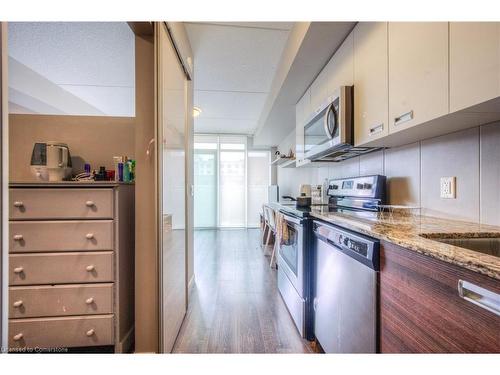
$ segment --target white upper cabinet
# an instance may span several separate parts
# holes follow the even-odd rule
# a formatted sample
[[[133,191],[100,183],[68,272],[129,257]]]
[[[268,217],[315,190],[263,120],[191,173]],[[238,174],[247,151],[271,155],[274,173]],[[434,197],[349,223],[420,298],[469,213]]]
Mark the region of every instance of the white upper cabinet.
[[[311,104],[312,112],[319,112],[321,105],[325,103],[326,99],[332,95],[340,86],[347,85],[353,85],[354,77],[354,58],[353,33],[350,33],[315,80],[311,85]]]
[[[354,30],[354,101],[355,105],[354,120],[355,127],[354,132],[356,146],[386,136],[388,132],[388,48],[387,44],[388,26],[387,22],[359,22]]]
[[[454,112],[491,99],[500,95],[500,30],[499,23],[491,22],[451,22],[450,29],[450,112]]]
[[[388,26],[389,86],[389,133],[397,132],[441,116],[447,114],[449,105],[448,72],[448,22],[390,22]]]
[[[306,119],[311,115],[310,98],[310,89],[308,89],[296,105],[295,107],[296,113],[296,166],[300,166],[306,164],[305,158],[304,141],[304,127]]]

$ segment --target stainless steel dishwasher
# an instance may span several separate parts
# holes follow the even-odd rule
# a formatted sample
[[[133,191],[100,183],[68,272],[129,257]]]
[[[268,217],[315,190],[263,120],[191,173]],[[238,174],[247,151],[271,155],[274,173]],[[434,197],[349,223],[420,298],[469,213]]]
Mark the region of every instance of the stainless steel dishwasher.
[[[379,259],[379,241],[355,232],[350,231],[340,227],[315,220],[313,224],[315,247],[315,255],[314,316],[315,322],[314,326],[316,339],[326,353],[377,353],[377,307]]]

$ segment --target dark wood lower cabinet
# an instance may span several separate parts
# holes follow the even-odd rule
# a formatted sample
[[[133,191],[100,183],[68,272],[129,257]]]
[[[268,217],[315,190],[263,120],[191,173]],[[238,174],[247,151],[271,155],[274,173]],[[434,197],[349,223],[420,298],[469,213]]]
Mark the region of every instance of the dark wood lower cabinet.
[[[467,281],[496,293],[500,293],[500,281],[427,256],[422,255],[390,243],[383,242],[381,251],[380,294],[380,351],[384,353],[500,353],[500,317],[460,297],[458,291],[458,279]]]

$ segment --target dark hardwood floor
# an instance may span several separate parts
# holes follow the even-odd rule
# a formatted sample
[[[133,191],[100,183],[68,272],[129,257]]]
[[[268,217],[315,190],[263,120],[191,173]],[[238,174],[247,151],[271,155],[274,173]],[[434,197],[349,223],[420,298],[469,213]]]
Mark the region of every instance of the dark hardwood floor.
[[[195,274],[196,282],[190,294],[188,311],[173,350],[174,353],[307,353],[312,352],[312,346],[299,335],[277,289],[276,280],[276,270],[270,269],[268,256],[264,256],[259,244],[259,230],[255,229],[242,230],[205,230],[195,231]]]

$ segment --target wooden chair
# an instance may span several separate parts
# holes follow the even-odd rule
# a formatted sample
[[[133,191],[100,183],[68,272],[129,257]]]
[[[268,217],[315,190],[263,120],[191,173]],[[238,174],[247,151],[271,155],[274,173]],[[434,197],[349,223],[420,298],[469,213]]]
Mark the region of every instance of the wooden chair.
[[[268,206],[264,206],[264,213],[265,223],[268,232],[265,244],[265,248],[267,249],[271,235],[272,234],[274,238],[274,243],[273,248],[271,254],[270,267],[272,268],[274,266],[277,246],[279,245],[278,242],[276,230],[276,215],[274,210]]]

